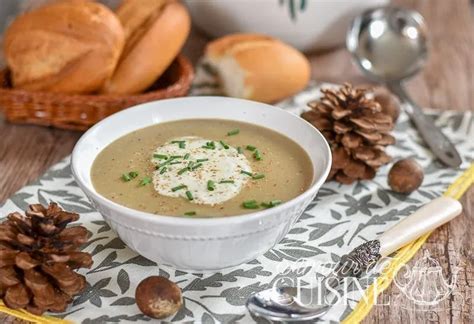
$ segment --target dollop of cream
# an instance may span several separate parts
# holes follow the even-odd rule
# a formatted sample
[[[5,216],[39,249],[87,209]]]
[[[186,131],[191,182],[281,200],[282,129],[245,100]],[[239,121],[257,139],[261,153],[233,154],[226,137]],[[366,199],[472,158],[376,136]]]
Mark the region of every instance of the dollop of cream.
[[[238,195],[250,177],[240,171],[252,172],[250,164],[244,154],[239,154],[236,148],[229,145],[227,149],[218,141],[214,141],[197,137],[182,137],[169,140],[166,144],[159,146],[153,153],[152,162],[158,167],[153,176],[153,184],[155,189],[159,194],[172,197],[182,197],[187,200],[186,191],[191,191],[193,198],[192,203],[213,205],[222,203]],[[166,163],[166,159],[157,159],[156,155],[173,156],[181,156],[173,159],[171,163]],[[180,170],[186,168],[191,161],[194,165],[201,163],[201,165],[193,170],[188,170],[179,174]],[[208,180],[214,181],[215,189],[211,191],[208,187]],[[215,149],[204,148],[208,142],[214,142]],[[180,148],[176,141],[184,141],[185,148]],[[187,188],[174,191],[172,189],[183,185]],[[233,183],[219,183],[222,181],[233,181]],[[185,154],[189,154],[189,159],[184,159]],[[162,172],[163,167],[166,167],[166,171]],[[207,161],[198,162],[203,159]]]

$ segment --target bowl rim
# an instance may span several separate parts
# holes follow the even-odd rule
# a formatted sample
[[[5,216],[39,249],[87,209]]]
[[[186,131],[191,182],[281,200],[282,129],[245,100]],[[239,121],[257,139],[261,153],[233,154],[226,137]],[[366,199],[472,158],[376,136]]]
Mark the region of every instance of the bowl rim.
[[[227,224],[240,224],[244,222],[255,220],[269,216],[297,205],[311,196],[320,188],[327,178],[329,174],[332,162],[332,156],[329,144],[320,131],[307,121],[297,115],[279,107],[263,103],[250,100],[220,96],[187,96],[189,97],[172,98],[153,101],[133,106],[113,114],[102,120],[84,133],[74,147],[71,157],[71,170],[74,178],[79,187],[89,196],[93,196],[98,201],[114,211],[127,216],[131,215],[138,220],[164,225],[188,225],[213,226]],[[313,184],[302,193],[297,196],[274,207],[243,214],[224,216],[226,217],[180,217],[168,215],[154,214],[134,209],[117,203],[90,189],[88,184],[82,182],[77,170],[78,149],[86,139],[88,134],[92,133],[103,124],[108,122],[117,115],[127,113],[131,110],[137,110],[144,106],[150,105],[158,102],[192,100],[198,98],[201,100],[215,100],[218,98],[226,100],[239,101],[243,104],[251,103],[253,105],[257,104],[270,109],[279,109],[290,118],[295,118],[313,130],[316,136],[319,136],[323,144],[322,148],[325,153],[327,160],[319,177],[314,180]],[[253,124],[272,129],[273,128],[261,125],[257,121]],[[117,222],[116,218],[111,220]],[[302,147],[305,151],[308,149]],[[191,119],[184,117],[183,119]],[[286,135],[293,140],[290,136]]]

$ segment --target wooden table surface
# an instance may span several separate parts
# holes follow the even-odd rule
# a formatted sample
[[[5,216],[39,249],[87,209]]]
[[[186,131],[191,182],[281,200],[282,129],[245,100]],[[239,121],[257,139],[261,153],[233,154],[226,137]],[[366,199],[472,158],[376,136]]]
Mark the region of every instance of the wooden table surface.
[[[437,109],[474,110],[474,24],[472,4],[467,0],[395,0],[394,3],[418,10],[425,17],[431,38],[431,50],[428,64],[422,73],[408,83],[409,92],[420,105]],[[464,210],[463,215],[437,230],[409,264],[413,265],[427,249],[432,257],[440,261],[446,276],[450,275],[453,267],[459,267],[456,293],[441,303],[437,309],[424,312],[410,310],[394,305],[374,307],[364,321],[366,323],[425,323],[429,322],[450,323],[474,323],[473,295],[474,291],[473,255],[474,245],[474,190],[472,186],[462,199]],[[22,126],[5,123],[0,113],[0,204],[16,191],[45,172],[49,167],[70,153],[81,133],[33,126]],[[337,82],[350,81],[354,83],[367,82],[351,63],[348,53],[343,48],[310,55],[314,80]],[[194,60],[199,56],[206,41],[201,35],[194,31],[184,51]],[[379,299],[380,303],[391,300],[400,295],[400,291],[393,284]],[[0,322],[18,322],[11,318],[0,315]]]

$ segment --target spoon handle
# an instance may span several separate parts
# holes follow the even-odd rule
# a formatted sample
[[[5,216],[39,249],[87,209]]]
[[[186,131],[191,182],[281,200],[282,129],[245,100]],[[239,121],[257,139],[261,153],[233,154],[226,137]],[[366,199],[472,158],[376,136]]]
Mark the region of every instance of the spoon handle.
[[[425,115],[421,109],[408,95],[400,83],[391,83],[387,85],[391,91],[400,98],[400,100],[404,109],[418,130],[421,136],[437,158],[447,166],[455,168],[460,166],[462,162],[461,158],[455,147],[434,123]]]
[[[364,271],[375,265],[377,261],[381,258],[389,255],[405,245],[427,233],[448,222],[460,214],[462,210],[462,206],[459,201],[448,197],[440,197],[433,200],[399,222],[374,240],[368,241],[360,245],[347,254],[341,257],[341,260],[335,270],[326,279],[331,287],[337,286],[343,278],[348,276],[357,277]]]
[[[397,250],[408,243],[416,239],[426,233],[446,223],[460,214],[462,210],[462,206],[459,201],[448,197],[440,197],[423,206],[415,212],[398,223],[379,236],[378,240],[380,243],[380,256],[386,256]]]

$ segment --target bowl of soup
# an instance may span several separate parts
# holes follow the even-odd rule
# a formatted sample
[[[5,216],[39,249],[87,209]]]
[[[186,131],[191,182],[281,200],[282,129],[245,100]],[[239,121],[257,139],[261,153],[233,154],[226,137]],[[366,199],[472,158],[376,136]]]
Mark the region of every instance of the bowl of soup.
[[[299,117],[276,107],[252,101],[223,97],[188,97],[146,103],[117,113],[101,121],[84,134],[73,149],[71,168],[76,181],[109,225],[129,247],[150,260],[184,270],[199,271],[216,271],[250,261],[269,250],[284,237],[315,196],[329,173],[331,158],[329,146],[319,131]]]

